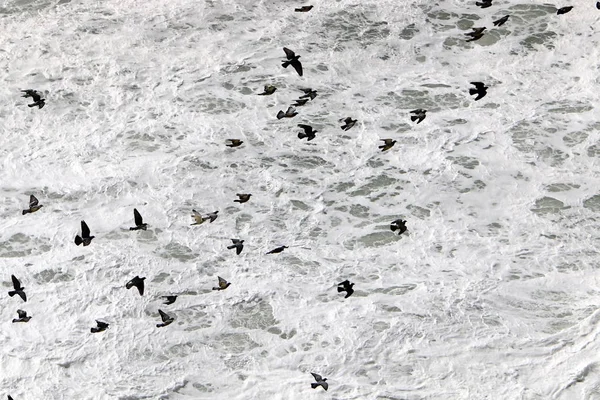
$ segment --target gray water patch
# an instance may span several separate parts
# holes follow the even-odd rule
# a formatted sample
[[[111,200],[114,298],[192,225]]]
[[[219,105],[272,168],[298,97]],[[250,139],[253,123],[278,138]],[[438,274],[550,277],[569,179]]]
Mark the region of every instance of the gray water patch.
[[[64,282],[71,281],[75,278],[71,274],[61,271],[50,269],[45,269],[40,272],[33,275],[34,279],[38,282],[42,283],[57,282]]]
[[[185,262],[192,261],[198,257],[198,254],[193,252],[190,248],[182,244],[175,242],[171,242],[165,246],[161,249],[156,250],[155,253],[164,258],[169,259],[173,258]]]
[[[52,247],[48,244],[40,243],[39,240],[21,233],[13,234],[6,242],[0,242],[0,257],[9,258],[31,256],[29,255],[40,254],[50,251]]]
[[[257,301],[244,301],[236,304],[232,307],[231,324],[232,328],[238,328],[243,327],[249,329],[267,329],[279,323],[274,317],[272,307],[267,300],[261,299]]]
[[[571,207],[565,207],[564,203],[554,198],[550,197],[544,197],[539,199],[535,203],[535,207],[531,208],[531,211],[539,215],[555,214],[561,211]]]
[[[583,201],[583,207],[595,212],[600,212],[600,194],[597,194]]]
[[[240,354],[261,346],[259,344],[252,340],[248,334],[244,333],[223,333],[216,336],[210,343],[211,346],[225,354]]]
[[[572,189],[577,189],[581,187],[580,185],[576,184],[556,183],[554,184],[550,184],[545,187],[546,190],[550,192],[561,192],[568,191]]]

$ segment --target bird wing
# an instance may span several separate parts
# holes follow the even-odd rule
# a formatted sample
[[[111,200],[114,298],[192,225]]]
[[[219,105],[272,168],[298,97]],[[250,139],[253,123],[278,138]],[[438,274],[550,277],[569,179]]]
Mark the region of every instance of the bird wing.
[[[160,315],[163,322],[167,322],[170,318],[170,316],[161,310],[159,309],[158,311]]]
[[[309,134],[310,133],[312,132],[312,127],[308,125],[302,124],[298,124],[297,126],[303,129],[305,133]]]
[[[21,288],[20,281],[13,275],[11,275],[13,286],[15,290],[20,290]]]
[[[349,283],[349,280],[346,280],[338,284],[338,286],[342,285],[344,286],[349,285],[350,281]]]
[[[144,285],[144,280],[140,280],[139,285],[138,283],[137,287],[141,296],[142,295],[144,294],[145,283]]]
[[[81,221],[82,238],[86,238],[90,236],[90,230],[88,226],[85,222],[86,221]]]
[[[141,215],[135,207],[134,209],[134,219],[136,226],[139,226],[143,224],[143,219]]]
[[[289,60],[294,58],[295,57],[295,53],[291,50],[285,47],[283,49],[286,54],[287,59]]]
[[[477,89],[478,90],[482,90],[484,88],[484,84],[481,82],[471,82],[471,84],[475,86]]]
[[[382,139],[380,140],[384,141],[385,145],[388,145],[392,143],[392,139],[388,139],[390,138],[386,139]]]
[[[218,276],[218,284],[220,288],[224,289],[226,286],[228,282],[224,279],[222,277]]]
[[[129,289],[134,286],[134,282],[135,278],[132,279],[128,282],[126,284],[126,288]]]
[[[311,372],[311,373],[317,382],[318,382],[322,381],[322,377],[318,374]]]
[[[236,254],[239,255],[242,251],[244,246],[243,245],[240,241],[236,246]]]
[[[27,315],[26,311],[22,310],[18,309],[20,310],[17,310],[17,311],[19,318],[26,318],[27,316]]]
[[[204,218],[202,217],[200,213],[199,214],[196,210],[192,210],[193,214],[192,212],[191,217],[195,220],[196,224],[201,224],[204,222]]]
[[[29,204],[30,208],[38,205],[39,201],[38,200],[34,195],[30,195],[30,200]]]
[[[101,321],[96,320],[97,326],[99,328],[103,329],[108,328],[109,324]]]
[[[37,102],[41,100],[41,96],[38,92],[34,91],[33,90],[30,94],[34,102]]]
[[[286,112],[286,115],[291,114],[292,114],[296,111],[294,107],[293,106],[289,106]]]
[[[301,62],[297,60],[295,60],[291,62],[292,67],[295,69],[299,76],[303,76],[303,70]]]

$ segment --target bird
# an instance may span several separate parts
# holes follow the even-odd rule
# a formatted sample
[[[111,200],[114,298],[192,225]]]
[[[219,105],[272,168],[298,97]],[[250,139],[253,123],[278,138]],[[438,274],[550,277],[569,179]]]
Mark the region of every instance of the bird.
[[[599,9],[600,11],[600,2],[599,0],[596,4],[597,9]]]
[[[472,35],[470,39],[466,40],[466,42],[470,42],[478,40],[484,36],[484,34],[482,33],[476,33]]]
[[[384,145],[379,146],[379,148],[383,151],[389,150],[390,148],[394,146],[394,145],[397,141],[396,140],[388,139],[382,139],[380,140],[384,141]]]
[[[295,109],[294,106],[289,106],[287,110],[284,112],[281,110],[280,109],[277,115],[277,119],[288,118],[292,118],[298,114]]]
[[[109,326],[109,324],[101,321],[96,320],[97,327],[93,327],[90,329],[91,333],[97,333],[105,331]]]
[[[294,104],[292,104],[293,107],[302,106],[303,106],[307,103],[309,99],[296,99]]]
[[[243,203],[248,202],[250,198],[253,195],[251,194],[235,194],[239,197],[238,198],[237,200],[234,200],[234,202]]]
[[[35,212],[39,210],[39,209],[43,207],[43,205],[39,205],[39,201],[38,200],[34,195],[30,195],[29,205],[29,209],[25,210],[22,211],[22,215]]]
[[[427,110],[421,109],[417,109],[409,112],[416,115],[414,115],[411,116],[411,121],[417,121],[417,125],[425,119]]]
[[[483,8],[487,8],[491,6],[492,4],[492,0],[482,0],[482,2],[476,2],[475,4],[480,7]]]
[[[472,38],[468,40],[467,41],[467,42],[474,41],[480,39],[484,35],[483,33],[485,29],[486,31],[486,27],[479,27],[477,28],[472,28],[472,32],[465,33],[466,36],[470,36]]]
[[[340,122],[344,122],[344,125],[341,126],[341,129],[345,131],[347,131],[353,127],[357,121],[355,118],[354,121],[351,117],[347,117],[344,119],[340,119]]]
[[[307,98],[311,98],[309,99],[313,100],[315,99],[317,95],[317,91],[310,88],[301,88],[300,90],[304,92],[305,94],[301,96],[300,95],[300,99]]]
[[[337,292],[341,292],[345,291],[347,293],[345,297],[346,298],[350,297],[354,292],[353,288],[354,284],[355,283],[350,283],[350,281],[349,280],[345,280],[337,285]]]
[[[206,219],[199,213],[195,210],[193,208],[192,212],[191,217],[196,221],[190,225],[199,225],[206,221],[208,219]]]
[[[299,8],[295,8],[294,12],[307,12],[309,11],[314,7],[311,5],[307,6],[303,6]]]
[[[81,236],[77,235],[76,235],[75,239],[75,243],[78,247],[81,243],[84,246],[88,246],[91,242],[94,237],[95,239],[95,236],[90,236],[90,230],[86,223],[82,219],[81,224]]]
[[[167,305],[172,304],[175,302],[178,296],[176,295],[168,295],[166,296],[162,296],[163,300],[164,298],[165,300],[163,304]]]
[[[294,51],[291,50],[285,47],[283,49],[286,54],[286,56],[287,60],[282,61],[282,65],[285,69],[286,68],[290,65],[295,69],[299,76],[303,76],[303,70],[301,62],[299,60],[300,56],[295,55]]]
[[[38,106],[39,109],[43,108],[45,104],[45,99],[42,99],[40,94],[36,91],[31,89],[26,89],[28,90],[22,90],[20,91],[26,93],[21,97],[28,98],[26,97],[31,97],[34,102],[35,103],[29,104],[28,103],[28,107],[31,107]]]
[[[481,82],[470,82],[471,84],[475,86],[475,88],[470,88],[469,92],[471,96],[472,95],[477,95],[477,96],[474,100],[476,101],[484,97],[487,93],[487,91],[488,87],[486,86]]]
[[[280,253],[284,251],[284,249],[288,248],[288,246],[283,245],[285,246],[280,246],[266,253],[267,254],[273,254]]]
[[[13,285],[14,290],[8,292],[9,296],[12,297],[16,294],[18,294],[22,299],[25,303],[27,301],[27,297],[25,292],[24,291],[25,288],[21,286],[21,284],[19,280],[13,275],[11,275],[11,277]]]
[[[229,147],[237,147],[244,143],[242,140],[238,139],[227,139],[226,142],[226,146]]]
[[[18,311],[17,309],[18,317],[20,318],[16,319],[13,319],[12,321],[13,323],[22,322],[28,322],[31,318],[31,316],[27,316],[27,312],[19,309]]]
[[[158,311],[161,317],[162,323],[155,325],[158,327],[162,327],[166,326],[170,324],[174,321],[174,318],[170,316],[161,310],[159,309]]]
[[[9,394],[8,396],[8,400],[13,400],[13,399]]]
[[[390,224],[390,228],[394,233],[397,229],[399,231],[398,234],[399,235],[405,232],[407,229],[406,224],[407,220],[398,219],[394,221]]]
[[[218,276],[218,287],[213,287],[212,290],[216,290],[221,291],[219,290],[224,290],[229,287],[231,283],[222,278],[223,277]]]
[[[144,283],[145,277],[140,278],[139,276],[135,276],[134,278],[129,281],[126,285],[126,289],[131,289],[134,285],[138,290],[140,295],[143,296],[144,292]]]
[[[311,387],[314,389],[320,386],[326,391],[328,390],[328,387],[327,378],[323,378],[318,374],[311,372],[311,373],[316,381],[316,383],[311,383]]]
[[[507,15],[495,21],[493,21],[493,25],[498,27],[503,25],[503,24],[507,22],[510,16],[511,15]]]
[[[573,6],[564,6],[566,7],[562,7],[557,10],[557,15],[565,14],[569,12],[573,9]]]
[[[130,227],[129,229],[130,231],[137,230],[146,230],[148,225],[149,224],[143,223],[143,219],[141,215],[135,207],[134,209],[134,221],[136,226],[134,227]]]
[[[271,95],[278,89],[274,86],[272,85],[266,85],[265,84],[263,93],[259,93],[258,95],[266,96],[267,95]]]
[[[242,251],[244,246],[243,245],[244,240],[236,239],[231,239],[233,243],[233,245],[228,246],[227,249],[231,249],[235,248],[236,250],[236,254],[239,255]]]
[[[305,138],[309,141],[315,138],[315,133],[318,132],[311,127],[311,126],[303,124],[298,124],[298,127],[302,128],[305,131],[303,132],[298,133],[298,138],[301,139]]]

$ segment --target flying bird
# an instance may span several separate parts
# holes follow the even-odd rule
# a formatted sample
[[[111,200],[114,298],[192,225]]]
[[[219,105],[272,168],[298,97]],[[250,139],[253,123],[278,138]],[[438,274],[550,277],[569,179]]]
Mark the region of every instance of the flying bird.
[[[45,104],[45,99],[42,99],[40,94],[36,91],[34,90],[28,89],[26,90],[21,90],[21,92],[26,93],[21,97],[28,98],[26,97],[31,97],[34,102],[35,103],[29,104],[28,103],[28,107],[33,107],[38,106],[39,109],[43,108]]]
[[[284,112],[281,110],[280,109],[277,115],[277,119],[288,118],[292,118],[298,114],[295,109],[294,106],[289,106],[287,110]]]
[[[168,305],[173,304],[176,300],[178,296],[176,295],[169,295],[167,296],[162,296],[163,300],[164,298],[165,300],[163,304]]]
[[[90,230],[85,221],[81,221],[81,236],[77,235],[76,235],[75,239],[75,243],[78,247],[81,243],[84,246],[88,246],[91,242],[94,237],[95,239],[95,236],[90,236]]]
[[[226,146],[229,147],[237,147],[244,143],[242,140],[238,139],[227,139],[226,142]]]
[[[386,151],[393,147],[396,142],[397,142],[396,140],[388,139],[381,139],[384,143],[385,144],[378,147],[379,148],[383,150],[381,151]]]
[[[483,31],[487,28],[485,27],[481,27],[479,28],[471,28],[473,29],[472,32],[469,32],[464,35],[468,36],[472,37],[466,41],[469,42],[477,40],[481,38],[484,34]]]
[[[355,118],[354,120],[350,117],[346,117],[345,119],[341,119],[340,122],[344,122],[344,125],[341,126],[341,129],[345,131],[347,131],[353,127],[357,121]]]
[[[282,65],[285,69],[286,68],[290,65],[295,69],[299,76],[303,76],[303,71],[301,62],[299,60],[300,56],[295,55],[295,53],[291,50],[285,47],[283,49],[286,54],[286,56],[287,60],[282,61]]]
[[[258,95],[266,96],[267,95],[271,95],[278,89],[274,86],[272,85],[266,85],[265,84],[263,93],[259,93]]]
[[[314,389],[320,386],[326,391],[328,390],[328,387],[327,378],[323,378],[318,374],[311,372],[311,373],[316,381],[316,383],[311,383],[311,387]]]
[[[301,106],[303,106],[310,100],[306,98],[307,99],[299,99],[295,100],[295,103],[291,105],[294,107]]]
[[[134,278],[129,281],[126,285],[126,289],[130,289],[135,286],[138,290],[140,295],[143,296],[144,292],[144,283],[145,277],[140,278],[139,276],[135,276]]]
[[[227,249],[231,249],[235,248],[236,250],[236,254],[239,255],[242,251],[244,246],[243,245],[244,240],[236,239],[231,239],[233,243],[233,245],[228,246]]]
[[[105,331],[109,326],[109,324],[101,321],[96,320],[97,327],[93,327],[90,329],[91,333],[97,333]]]
[[[17,319],[13,319],[12,321],[13,323],[22,322],[28,322],[31,318],[31,316],[27,316],[27,312],[19,309],[17,312],[19,318]]]
[[[266,253],[267,254],[273,254],[280,253],[284,251],[284,249],[288,248],[288,246],[280,246]]]
[[[495,21],[493,21],[494,26],[501,26],[508,21],[508,20],[510,16],[511,15],[507,15]]]
[[[227,281],[219,276],[218,277],[218,287],[213,287],[212,290],[216,290],[221,291],[219,290],[224,290],[229,287],[231,283]]]
[[[350,281],[349,280],[345,280],[337,285],[337,290],[339,294],[339,292],[343,292],[345,291],[347,293],[345,297],[346,298],[350,297],[354,292],[353,288],[354,284],[355,283],[350,283]]]
[[[170,324],[174,321],[174,318],[170,316],[161,310],[159,309],[158,311],[161,317],[162,323],[155,325],[158,327],[164,327]]]
[[[488,7],[492,6],[492,0],[482,0],[482,2],[476,2],[475,4],[483,9],[484,8],[488,8]]]
[[[25,303],[27,301],[27,297],[25,292],[24,291],[24,287],[22,287],[20,281],[13,275],[11,275],[12,281],[13,286],[14,290],[8,292],[9,296],[12,297],[16,294],[18,294],[22,299]]]
[[[406,224],[407,220],[398,219],[394,221],[390,224],[390,228],[394,233],[397,229],[398,231],[398,235],[400,235],[406,231],[407,229]]]
[[[303,132],[298,133],[298,138],[301,139],[305,138],[309,141],[315,138],[315,133],[318,132],[311,127],[311,126],[303,124],[298,124],[298,127],[302,128],[305,131]]]
[[[312,89],[313,88],[301,88],[300,90],[304,92],[305,94],[301,96],[300,95],[300,99],[307,98],[311,98],[309,99],[314,100],[315,99],[317,95],[317,91]]]
[[[130,231],[137,230],[144,230],[144,232],[147,228],[148,224],[144,223],[143,224],[143,219],[141,215],[135,207],[134,209],[134,221],[136,226],[134,227],[129,227]]]
[[[417,109],[409,112],[413,114],[415,114],[411,116],[411,121],[417,121],[417,125],[418,124],[423,121],[426,117],[426,114],[427,110],[421,109]]]
[[[484,97],[487,93],[487,91],[488,87],[486,86],[481,82],[470,82],[471,84],[475,86],[475,88],[470,88],[469,92],[471,96],[472,95],[477,95],[474,100],[476,101],[479,100]]]
[[[30,195],[29,205],[29,209],[25,210],[22,211],[22,215],[35,212],[39,210],[39,209],[43,207],[43,205],[39,205],[39,201],[38,200],[34,195]]]
[[[250,198],[253,195],[251,194],[235,194],[239,197],[238,198],[237,200],[234,200],[234,202],[243,203],[248,202]]]
[[[564,6],[566,7],[562,7],[557,10],[557,15],[565,14],[569,12],[573,9],[573,6]]]
[[[314,7],[311,5],[307,6],[303,6],[294,10],[296,12],[307,12],[309,11]]]

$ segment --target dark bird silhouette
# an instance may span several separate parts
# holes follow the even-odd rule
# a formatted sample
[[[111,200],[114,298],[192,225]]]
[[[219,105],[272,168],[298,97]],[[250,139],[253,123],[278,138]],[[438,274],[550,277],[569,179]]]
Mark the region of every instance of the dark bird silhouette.
[[[305,94],[301,96],[300,95],[300,99],[307,98],[311,98],[309,99],[313,100],[315,99],[317,95],[317,91],[310,88],[301,88],[300,90],[304,92]]]
[[[600,11],[600,2],[599,0],[596,4],[597,9],[599,9]]]
[[[136,226],[134,227],[129,227],[130,231],[137,230],[146,230],[148,225],[149,224],[143,223],[143,219],[141,215],[138,211],[138,210],[134,208],[134,221]]]
[[[13,275],[11,275],[13,287],[14,290],[8,292],[9,296],[12,297],[16,294],[18,294],[22,299],[25,303],[27,301],[27,297],[25,292],[24,291],[25,288],[21,286],[21,284],[19,280]]]
[[[476,2],[475,4],[480,7],[483,8],[487,8],[491,6],[492,6],[492,0],[482,0],[482,2]]]
[[[557,10],[557,15],[565,14],[569,12],[573,9],[573,6],[564,6],[566,7],[562,7]]]
[[[297,99],[294,104],[292,104],[293,107],[302,106],[303,106],[310,100],[308,99]]]
[[[242,251],[244,246],[243,245],[244,240],[235,239],[231,239],[233,243],[233,245],[228,246],[227,249],[231,249],[235,248],[236,250],[236,254],[239,255]]]
[[[217,215],[219,211],[214,211],[216,212],[209,213],[205,216],[203,216],[198,212],[196,210],[192,210],[193,214],[191,215],[192,217],[195,221],[196,222],[190,225],[199,225],[208,220],[210,220],[210,223],[217,219],[218,215]]]
[[[300,139],[307,138],[308,142],[316,137],[315,135],[317,131],[312,128],[311,126],[303,124],[298,124],[298,127],[302,128],[305,131],[303,132],[298,133],[298,138]]]
[[[497,27],[501,26],[508,21],[508,20],[510,16],[511,15],[507,15],[495,21],[493,21],[494,26],[498,26]]]
[[[292,118],[298,114],[293,106],[289,106],[287,110],[284,112],[281,110],[280,109],[277,115],[277,119],[288,118]]]
[[[486,27],[481,27],[477,28],[472,28],[472,32],[469,32],[464,35],[469,36],[472,38],[466,41],[469,42],[474,41],[479,39],[484,36],[483,35],[484,30],[486,30]]]
[[[295,53],[291,50],[285,47],[283,49],[286,54],[286,56],[287,60],[282,61],[282,66],[287,69],[288,65],[291,65],[295,69],[299,76],[303,76],[303,70],[301,62],[299,60],[300,56],[295,55]]]
[[[162,323],[155,325],[158,327],[162,327],[166,326],[170,324],[174,321],[174,318],[170,316],[161,310],[159,309],[158,311],[161,317]]]
[[[97,333],[105,331],[109,326],[109,324],[101,321],[96,320],[97,327],[93,327],[90,329],[91,333]]]
[[[75,243],[78,247],[81,243],[84,246],[88,246],[91,242],[94,237],[95,239],[95,236],[90,236],[90,230],[85,221],[81,221],[81,236],[77,235],[76,235],[75,239]]]
[[[346,298],[350,297],[354,292],[353,288],[354,284],[355,283],[350,283],[350,281],[349,280],[345,280],[337,285],[337,290],[339,294],[339,292],[343,292],[345,291],[347,293],[345,297]]]
[[[393,147],[396,142],[397,142],[396,140],[388,139],[381,139],[384,143],[385,144],[378,147],[379,148],[383,150],[381,151],[386,151]]]
[[[314,7],[311,5],[307,6],[303,6],[294,10],[296,12],[307,12],[309,11]]]
[[[341,126],[341,129],[345,131],[347,131],[353,127],[357,121],[355,118],[354,120],[350,117],[346,117],[345,119],[341,119],[340,122],[344,122],[344,125]]]
[[[478,40],[484,36],[484,34],[483,33],[480,33],[472,35],[470,39],[466,40],[466,42],[470,42]]]
[[[472,95],[477,95],[474,100],[476,101],[479,100],[484,97],[487,93],[487,91],[488,87],[486,86],[481,82],[470,82],[471,84],[475,86],[475,88],[470,88],[469,92],[471,96]]]
[[[398,219],[394,221],[390,224],[390,229],[394,232],[398,230],[398,235],[400,235],[406,231],[407,229],[406,224],[407,220]]]
[[[165,300],[163,304],[167,305],[172,304],[175,302],[178,296],[176,295],[169,295],[167,296],[162,296],[163,300],[164,298]]]
[[[222,278],[223,277],[218,276],[218,287],[213,287],[212,290],[216,290],[221,291],[219,290],[224,290],[229,287],[231,283]]]
[[[311,372],[311,373],[316,381],[316,383],[311,383],[311,388],[315,389],[316,388],[319,386],[321,386],[326,392],[328,389],[328,387],[327,378],[323,378],[318,374]]]
[[[278,89],[274,86],[270,85],[266,85],[265,84],[263,93],[259,93],[258,95],[266,96],[267,95],[271,95]]]
[[[244,143],[242,140],[238,139],[227,139],[226,142],[226,146],[229,147],[237,147]]]
[[[27,316],[27,312],[19,309],[18,311],[17,309],[18,317],[20,318],[16,319],[13,319],[12,321],[13,323],[22,322],[28,322],[31,318],[31,316]]]
[[[8,400],[13,400],[13,399],[9,394],[8,396]]]
[[[237,195],[239,199],[233,201],[236,202],[240,203],[244,203],[248,201],[252,195],[250,194],[235,194]]]
[[[417,121],[417,125],[418,124],[423,121],[426,117],[426,114],[427,110],[421,109],[417,109],[409,112],[413,114],[415,114],[411,116],[411,121]]]
[[[39,209],[43,207],[43,205],[39,205],[39,201],[38,200],[34,195],[30,195],[29,205],[29,209],[25,210],[22,211],[22,215],[35,212],[39,210]]]
[[[34,103],[30,104],[28,104],[28,107],[33,107],[38,106],[39,109],[43,108],[45,104],[45,99],[42,99],[40,94],[36,91],[34,90],[29,89],[25,90],[21,90],[21,92],[26,93],[21,97],[28,98],[26,97],[31,97]]]
[[[273,254],[280,253],[284,251],[284,249],[288,248],[288,246],[280,246],[266,253],[267,254]]]
[[[129,281],[126,285],[126,289],[130,289],[135,286],[138,290],[140,295],[143,296],[144,292],[144,283],[145,277],[140,278],[139,276],[135,276],[134,278]]]

